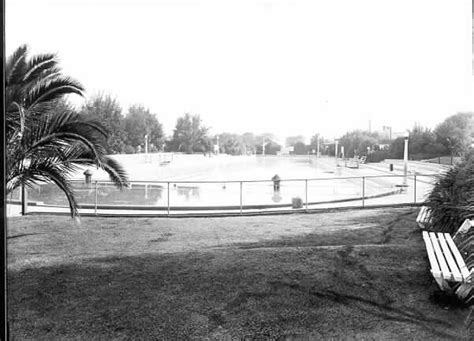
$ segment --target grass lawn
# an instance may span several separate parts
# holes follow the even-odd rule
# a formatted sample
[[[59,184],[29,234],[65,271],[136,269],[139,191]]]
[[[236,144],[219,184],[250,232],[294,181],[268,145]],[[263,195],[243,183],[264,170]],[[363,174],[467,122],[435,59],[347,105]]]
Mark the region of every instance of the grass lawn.
[[[429,265],[421,234],[415,223],[417,208],[392,208],[333,212],[329,213],[273,216],[181,219],[151,218],[82,218],[80,225],[67,217],[47,216],[31,216],[8,219],[8,282],[10,331],[14,339],[102,339],[208,339],[212,340],[251,339],[417,339],[424,340],[439,339],[470,340],[474,331],[463,323],[469,310],[438,293],[429,271]]]

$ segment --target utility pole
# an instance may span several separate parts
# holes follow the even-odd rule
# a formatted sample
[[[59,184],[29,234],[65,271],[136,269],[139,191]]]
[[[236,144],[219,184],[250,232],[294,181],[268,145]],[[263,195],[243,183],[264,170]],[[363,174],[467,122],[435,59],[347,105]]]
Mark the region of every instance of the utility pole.
[[[390,126],[383,126],[383,130],[385,131],[388,130],[389,132],[389,140],[391,143],[392,139],[392,127]]]
[[[404,140],[404,170],[403,187],[407,187],[408,186],[407,182],[408,168],[408,136],[409,138],[408,132],[406,132]]]

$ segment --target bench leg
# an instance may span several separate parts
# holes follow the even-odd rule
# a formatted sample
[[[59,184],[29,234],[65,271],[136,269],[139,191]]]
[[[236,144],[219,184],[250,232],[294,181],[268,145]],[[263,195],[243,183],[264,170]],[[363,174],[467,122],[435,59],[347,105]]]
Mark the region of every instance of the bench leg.
[[[443,278],[441,273],[433,272],[433,270],[431,270],[431,273],[435,281],[438,285],[441,290],[444,291],[452,291],[453,289],[449,283]]]
[[[442,291],[452,291],[452,287],[449,285],[447,281],[442,278],[435,278],[435,280],[439,287]]]

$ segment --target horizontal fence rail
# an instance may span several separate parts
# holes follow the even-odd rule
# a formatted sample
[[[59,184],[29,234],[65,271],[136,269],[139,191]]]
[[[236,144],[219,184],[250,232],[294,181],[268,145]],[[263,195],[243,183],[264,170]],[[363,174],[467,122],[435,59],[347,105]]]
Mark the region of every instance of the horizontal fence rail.
[[[283,179],[275,181],[269,180],[231,180],[227,181],[197,180],[187,181],[183,180],[171,181],[130,181],[128,188],[121,191],[109,181],[95,180],[87,183],[82,180],[75,180],[71,182],[75,191],[81,214],[102,215],[127,215],[166,216],[199,213],[206,215],[229,213],[239,214],[265,212],[306,211],[324,208],[351,207],[364,207],[422,203],[437,178],[437,174],[412,173],[406,176],[402,175],[379,175]],[[53,213],[67,213],[69,208],[65,197],[58,188],[50,184],[37,184],[22,195],[14,192],[7,200],[11,204],[28,203],[28,213],[48,212]]]

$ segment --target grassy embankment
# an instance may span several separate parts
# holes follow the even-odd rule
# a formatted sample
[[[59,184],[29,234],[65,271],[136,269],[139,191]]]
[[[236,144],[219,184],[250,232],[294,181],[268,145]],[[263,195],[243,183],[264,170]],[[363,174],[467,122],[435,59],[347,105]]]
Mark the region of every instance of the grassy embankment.
[[[10,219],[8,228],[10,329],[15,339],[177,339],[194,338],[225,339],[235,338],[270,339],[285,337],[290,339],[337,338],[390,339],[469,339],[472,332],[463,322],[469,310],[433,297],[437,287],[433,283],[421,234],[415,223],[417,209],[375,209],[304,215],[224,218],[170,219],[83,218],[79,226],[66,217],[36,216]]]

